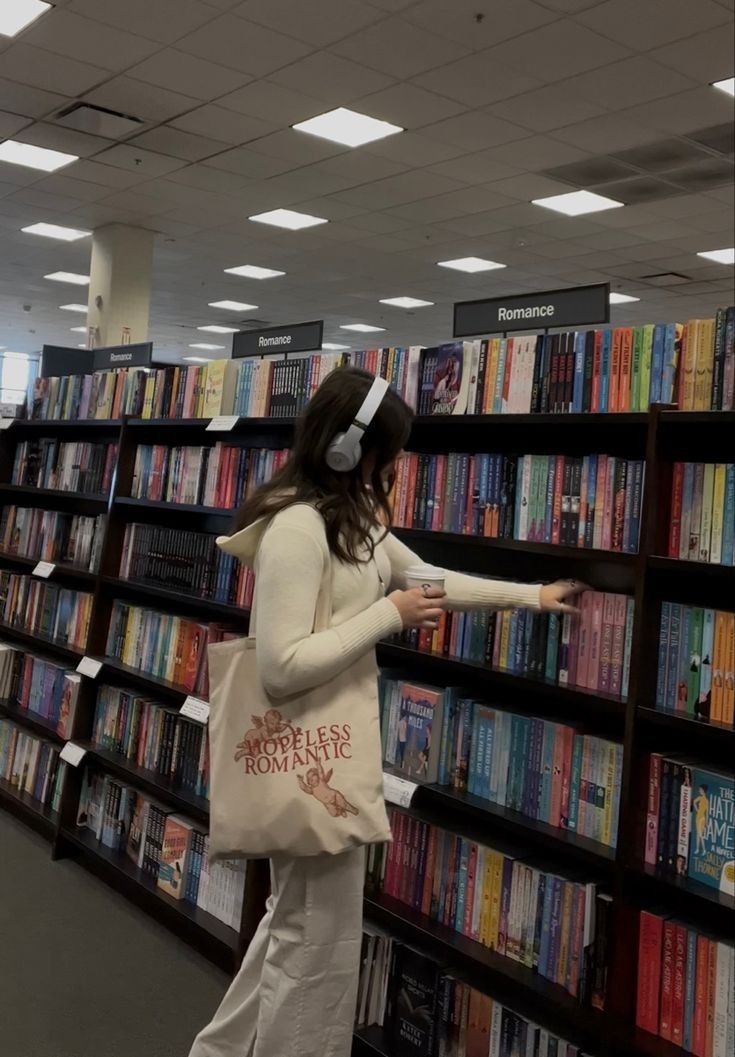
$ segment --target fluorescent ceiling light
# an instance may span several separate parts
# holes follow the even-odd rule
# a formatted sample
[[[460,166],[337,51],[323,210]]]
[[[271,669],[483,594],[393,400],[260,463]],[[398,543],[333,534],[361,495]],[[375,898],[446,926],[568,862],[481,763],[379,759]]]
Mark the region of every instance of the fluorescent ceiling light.
[[[360,323],[351,323],[353,324],[341,325],[340,329],[355,331],[364,333],[384,331],[386,328]]]
[[[221,300],[223,301],[212,302],[208,303],[209,307],[213,307],[225,310],[238,312],[243,311],[257,310],[259,306],[241,302],[229,300]]]
[[[77,229],[47,223],[37,223],[21,229],[22,233],[27,233],[68,242],[74,241],[93,234],[89,231]]]
[[[405,130],[401,127],[342,107],[333,110],[296,124],[292,128],[350,147],[355,147],[393,135]]]
[[[342,344],[326,342],[322,344],[322,349],[333,351],[337,351],[346,350],[351,346]]]
[[[379,303],[406,309],[415,308],[434,305],[434,303],[429,301],[415,298],[408,296],[403,296],[394,298],[380,299]]]
[[[84,349],[88,348],[87,347],[86,343],[82,343],[77,345],[77,348]]]
[[[70,328],[71,331],[77,333],[87,333],[87,326],[78,326]]]
[[[250,265],[243,265],[223,270],[227,273],[249,278],[261,280],[285,275],[286,272],[258,266]]]
[[[640,301],[640,298],[634,296],[612,291],[609,296],[609,304],[619,304]]]
[[[0,35],[13,37],[50,9],[52,5],[44,0],[5,0],[0,7]]]
[[[221,350],[225,349],[225,346],[215,344],[203,343],[191,343],[188,347],[210,351],[215,350]]]
[[[53,172],[77,160],[79,156],[8,139],[0,144],[0,162],[18,165],[47,172]]]
[[[279,208],[259,214],[253,215],[247,218],[254,222],[266,224],[292,230],[298,230],[328,223],[327,219],[288,209]]]
[[[730,78],[711,83],[711,86],[728,94],[731,96],[735,96],[735,77]]]
[[[53,281],[70,283],[74,285],[85,286],[89,285],[90,281],[90,276],[63,271],[58,272],[50,273],[44,276],[45,279]]]
[[[78,312],[86,314],[88,310],[87,305],[73,303],[59,306],[60,309],[69,311]]]
[[[698,252],[697,255],[720,264],[731,264],[735,263],[735,248],[726,248],[724,249]]]
[[[624,206],[625,203],[585,190],[578,191],[532,200],[533,204],[570,216],[575,216],[597,212]]]
[[[473,273],[505,268],[505,264],[471,256],[462,258],[455,259],[437,262],[438,266],[449,268],[469,273]]]
[[[216,325],[203,325],[196,328],[200,331],[211,332],[221,334],[234,333],[238,332],[239,328]]]
[[[205,363],[212,362],[210,358],[206,357],[194,356],[186,356],[182,359],[187,362],[198,363]]]

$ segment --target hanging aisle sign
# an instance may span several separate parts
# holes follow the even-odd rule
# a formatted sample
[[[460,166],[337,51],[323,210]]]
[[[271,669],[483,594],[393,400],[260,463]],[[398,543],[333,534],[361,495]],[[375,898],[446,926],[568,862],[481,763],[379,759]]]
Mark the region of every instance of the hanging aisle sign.
[[[127,344],[116,346],[97,348],[93,350],[93,365],[95,370],[113,369],[123,367],[146,367],[151,366],[153,354],[153,344],[149,342]]]
[[[314,351],[321,349],[323,336],[323,320],[314,321],[239,332],[233,335],[232,358],[278,353],[288,353]]]
[[[609,322],[609,282],[595,285],[454,303],[454,337],[460,337],[509,331],[527,331],[542,328],[556,328]]]

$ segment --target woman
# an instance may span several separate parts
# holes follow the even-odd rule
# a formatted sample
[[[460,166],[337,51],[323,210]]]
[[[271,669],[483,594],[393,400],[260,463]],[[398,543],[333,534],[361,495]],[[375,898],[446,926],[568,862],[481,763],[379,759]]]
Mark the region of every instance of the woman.
[[[256,571],[257,596],[254,619],[259,676],[272,698],[282,698],[319,686],[352,667],[382,639],[405,628],[434,628],[443,608],[524,607],[557,612],[574,611],[565,600],[583,588],[570,580],[545,586],[501,582],[448,572],[445,597],[438,588],[405,590],[405,569],[421,560],[384,527],[390,523],[389,492],[394,463],[409,437],[413,412],[388,388],[369,422],[355,423],[368,393],[374,395],[380,386],[370,374],[350,367],[334,371],[319,388],[298,424],[291,455],[283,469],[245,502],[236,519],[236,532],[222,546]],[[349,1057],[361,949],[364,848],[329,856],[284,860],[271,863],[272,896],[242,965],[212,1022],[198,1035],[189,1057]],[[312,632],[326,557],[332,569],[332,621],[328,630]],[[336,434],[353,429],[355,467],[342,471],[331,468]],[[325,775],[315,774],[310,792],[334,799]]]

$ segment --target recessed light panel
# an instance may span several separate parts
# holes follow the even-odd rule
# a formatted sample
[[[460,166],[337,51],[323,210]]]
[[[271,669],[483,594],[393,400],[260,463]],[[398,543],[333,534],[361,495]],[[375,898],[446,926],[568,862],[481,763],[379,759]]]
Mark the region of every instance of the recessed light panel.
[[[415,298],[408,296],[402,296],[393,298],[381,299],[379,303],[406,309],[416,308],[428,306],[432,306],[434,303],[429,301]]]
[[[322,344],[322,349],[326,350],[335,351],[347,350],[351,346],[337,343],[330,343],[326,342]]]
[[[726,79],[711,83],[713,87],[726,93],[731,96],[735,96],[735,77]]]
[[[304,132],[353,148],[404,131],[402,127],[341,107],[291,126],[296,130]]]
[[[609,304],[619,304],[640,301],[640,298],[634,296],[612,291],[609,296]]]
[[[53,172],[77,160],[79,156],[12,140],[5,140],[0,146],[0,162],[5,162],[47,172]]]
[[[209,358],[205,357],[195,356],[186,356],[182,359],[187,362],[197,363],[201,364],[211,362]]]
[[[570,216],[576,216],[622,207],[625,203],[585,190],[581,190],[534,200],[531,200],[533,204]]]
[[[74,285],[85,286],[89,285],[90,281],[90,276],[63,271],[58,272],[50,273],[44,276],[45,279],[53,281],[69,283]]]
[[[237,333],[239,328],[216,325],[203,325],[196,328],[200,331],[222,334],[233,333]]]
[[[0,35],[13,37],[50,9],[52,5],[44,0],[3,0],[0,4]]]
[[[68,242],[74,241],[92,235],[90,231],[65,227],[59,225],[44,223],[38,223],[21,229],[22,233],[32,234],[40,236]]]
[[[342,329],[364,333],[384,331],[386,328],[360,323],[352,323],[354,324],[341,325],[339,329]]]
[[[223,270],[227,273],[249,278],[261,280],[285,275],[286,272],[263,267],[251,265],[243,265]]]
[[[225,349],[225,346],[218,345],[214,344],[204,343],[191,343],[188,347],[204,350],[212,351],[217,350],[221,350]]]
[[[87,326],[78,326],[70,328],[70,331],[76,333],[87,333]]]
[[[292,230],[298,230],[328,223],[327,219],[288,209],[281,208],[250,216],[248,219],[255,222]]]
[[[697,255],[717,263],[724,264],[731,264],[735,263],[735,248],[727,248],[723,249],[698,252]]]
[[[246,311],[257,310],[259,306],[256,305],[229,300],[223,300],[221,301],[208,303],[209,307],[213,307],[229,311],[239,312]]]
[[[86,314],[88,310],[87,305],[73,303],[60,306],[58,307],[62,310],[77,312]]]
[[[438,266],[444,267],[469,273],[475,273],[504,268],[507,266],[501,263],[476,257],[472,256],[461,258],[437,262]]]

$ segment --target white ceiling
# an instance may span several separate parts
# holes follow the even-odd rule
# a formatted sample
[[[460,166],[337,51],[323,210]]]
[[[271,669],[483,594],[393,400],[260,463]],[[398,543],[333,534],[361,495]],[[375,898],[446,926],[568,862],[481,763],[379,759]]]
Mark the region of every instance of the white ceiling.
[[[338,330],[339,323],[361,321],[387,327],[373,344],[431,343],[451,336],[451,304],[456,300],[609,280],[641,303],[612,309],[613,322],[638,322],[706,315],[733,299],[733,268],[706,262],[695,251],[733,245],[732,143],[725,136],[734,101],[708,84],[733,75],[733,0],[175,0],[56,0],[55,9],[14,40],[0,40],[0,136],[69,151],[81,159],[52,176],[0,163],[0,345],[33,352],[44,342],[74,345],[80,317],[57,310],[81,291],[42,280],[49,270],[87,271],[91,239],[69,245],[21,234],[19,228],[40,221],[93,228],[117,220],[157,231],[151,333],[158,347],[173,355],[200,338],[196,325],[231,322],[232,315],[207,308],[207,302],[227,298],[258,304],[254,317],[272,323],[324,317],[326,339],[360,347],[360,337]],[[351,151],[292,130],[289,125],[341,104],[406,127],[406,133]],[[142,119],[141,131],[122,143],[76,132],[54,122],[58,112],[79,98]],[[566,218],[531,205],[529,199],[585,186],[636,203],[589,217]],[[248,221],[248,214],[289,206],[331,220],[311,231],[285,232]],[[506,262],[507,269],[471,277],[436,267],[436,261],[470,254]],[[245,262],[286,270],[287,277],[260,283],[223,274],[223,269]],[[376,303],[401,294],[436,301],[435,307],[408,312]],[[687,276],[681,286],[660,287],[645,277],[673,271]]]

